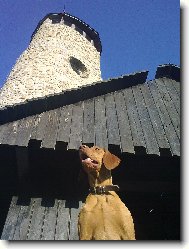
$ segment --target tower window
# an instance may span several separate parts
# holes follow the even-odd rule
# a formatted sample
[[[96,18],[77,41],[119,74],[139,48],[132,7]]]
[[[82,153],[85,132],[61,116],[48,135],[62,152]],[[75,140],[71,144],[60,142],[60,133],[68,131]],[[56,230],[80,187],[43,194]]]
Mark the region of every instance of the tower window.
[[[79,60],[74,57],[70,57],[70,64],[73,70],[79,75],[84,78],[87,78],[89,74],[89,73],[85,65]]]

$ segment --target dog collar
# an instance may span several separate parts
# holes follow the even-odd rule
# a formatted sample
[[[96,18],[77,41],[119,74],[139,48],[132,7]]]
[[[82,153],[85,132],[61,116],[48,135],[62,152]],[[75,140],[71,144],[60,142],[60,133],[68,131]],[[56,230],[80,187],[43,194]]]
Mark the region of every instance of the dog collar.
[[[107,185],[103,186],[91,187],[89,190],[90,193],[95,194],[99,194],[97,195],[101,194],[104,194],[108,192],[109,191],[119,191],[119,186],[117,185]]]

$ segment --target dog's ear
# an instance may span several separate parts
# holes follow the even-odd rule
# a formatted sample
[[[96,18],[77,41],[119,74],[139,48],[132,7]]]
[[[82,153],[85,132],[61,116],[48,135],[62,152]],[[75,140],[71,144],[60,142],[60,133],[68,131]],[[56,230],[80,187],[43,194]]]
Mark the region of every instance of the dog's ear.
[[[110,151],[105,150],[105,153],[103,157],[103,162],[106,168],[109,170],[116,168],[120,163],[121,160],[116,156],[109,152]]]

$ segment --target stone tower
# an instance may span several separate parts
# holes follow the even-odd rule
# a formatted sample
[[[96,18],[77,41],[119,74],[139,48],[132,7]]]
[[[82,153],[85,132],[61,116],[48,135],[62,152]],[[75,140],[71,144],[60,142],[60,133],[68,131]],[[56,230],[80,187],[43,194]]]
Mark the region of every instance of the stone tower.
[[[48,14],[40,21],[32,36],[31,41],[27,49],[21,54],[6,81],[0,92],[0,107],[17,104],[30,99],[45,96],[92,83],[101,80],[100,62],[101,44],[98,33],[88,25],[77,18],[66,13],[61,13],[59,14]]]

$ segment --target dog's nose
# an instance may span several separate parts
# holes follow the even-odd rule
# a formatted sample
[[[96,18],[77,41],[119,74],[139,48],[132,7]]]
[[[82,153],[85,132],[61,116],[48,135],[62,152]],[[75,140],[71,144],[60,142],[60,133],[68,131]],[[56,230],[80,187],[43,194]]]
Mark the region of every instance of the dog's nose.
[[[86,145],[82,145],[78,148],[81,149],[87,148],[87,146]]]

